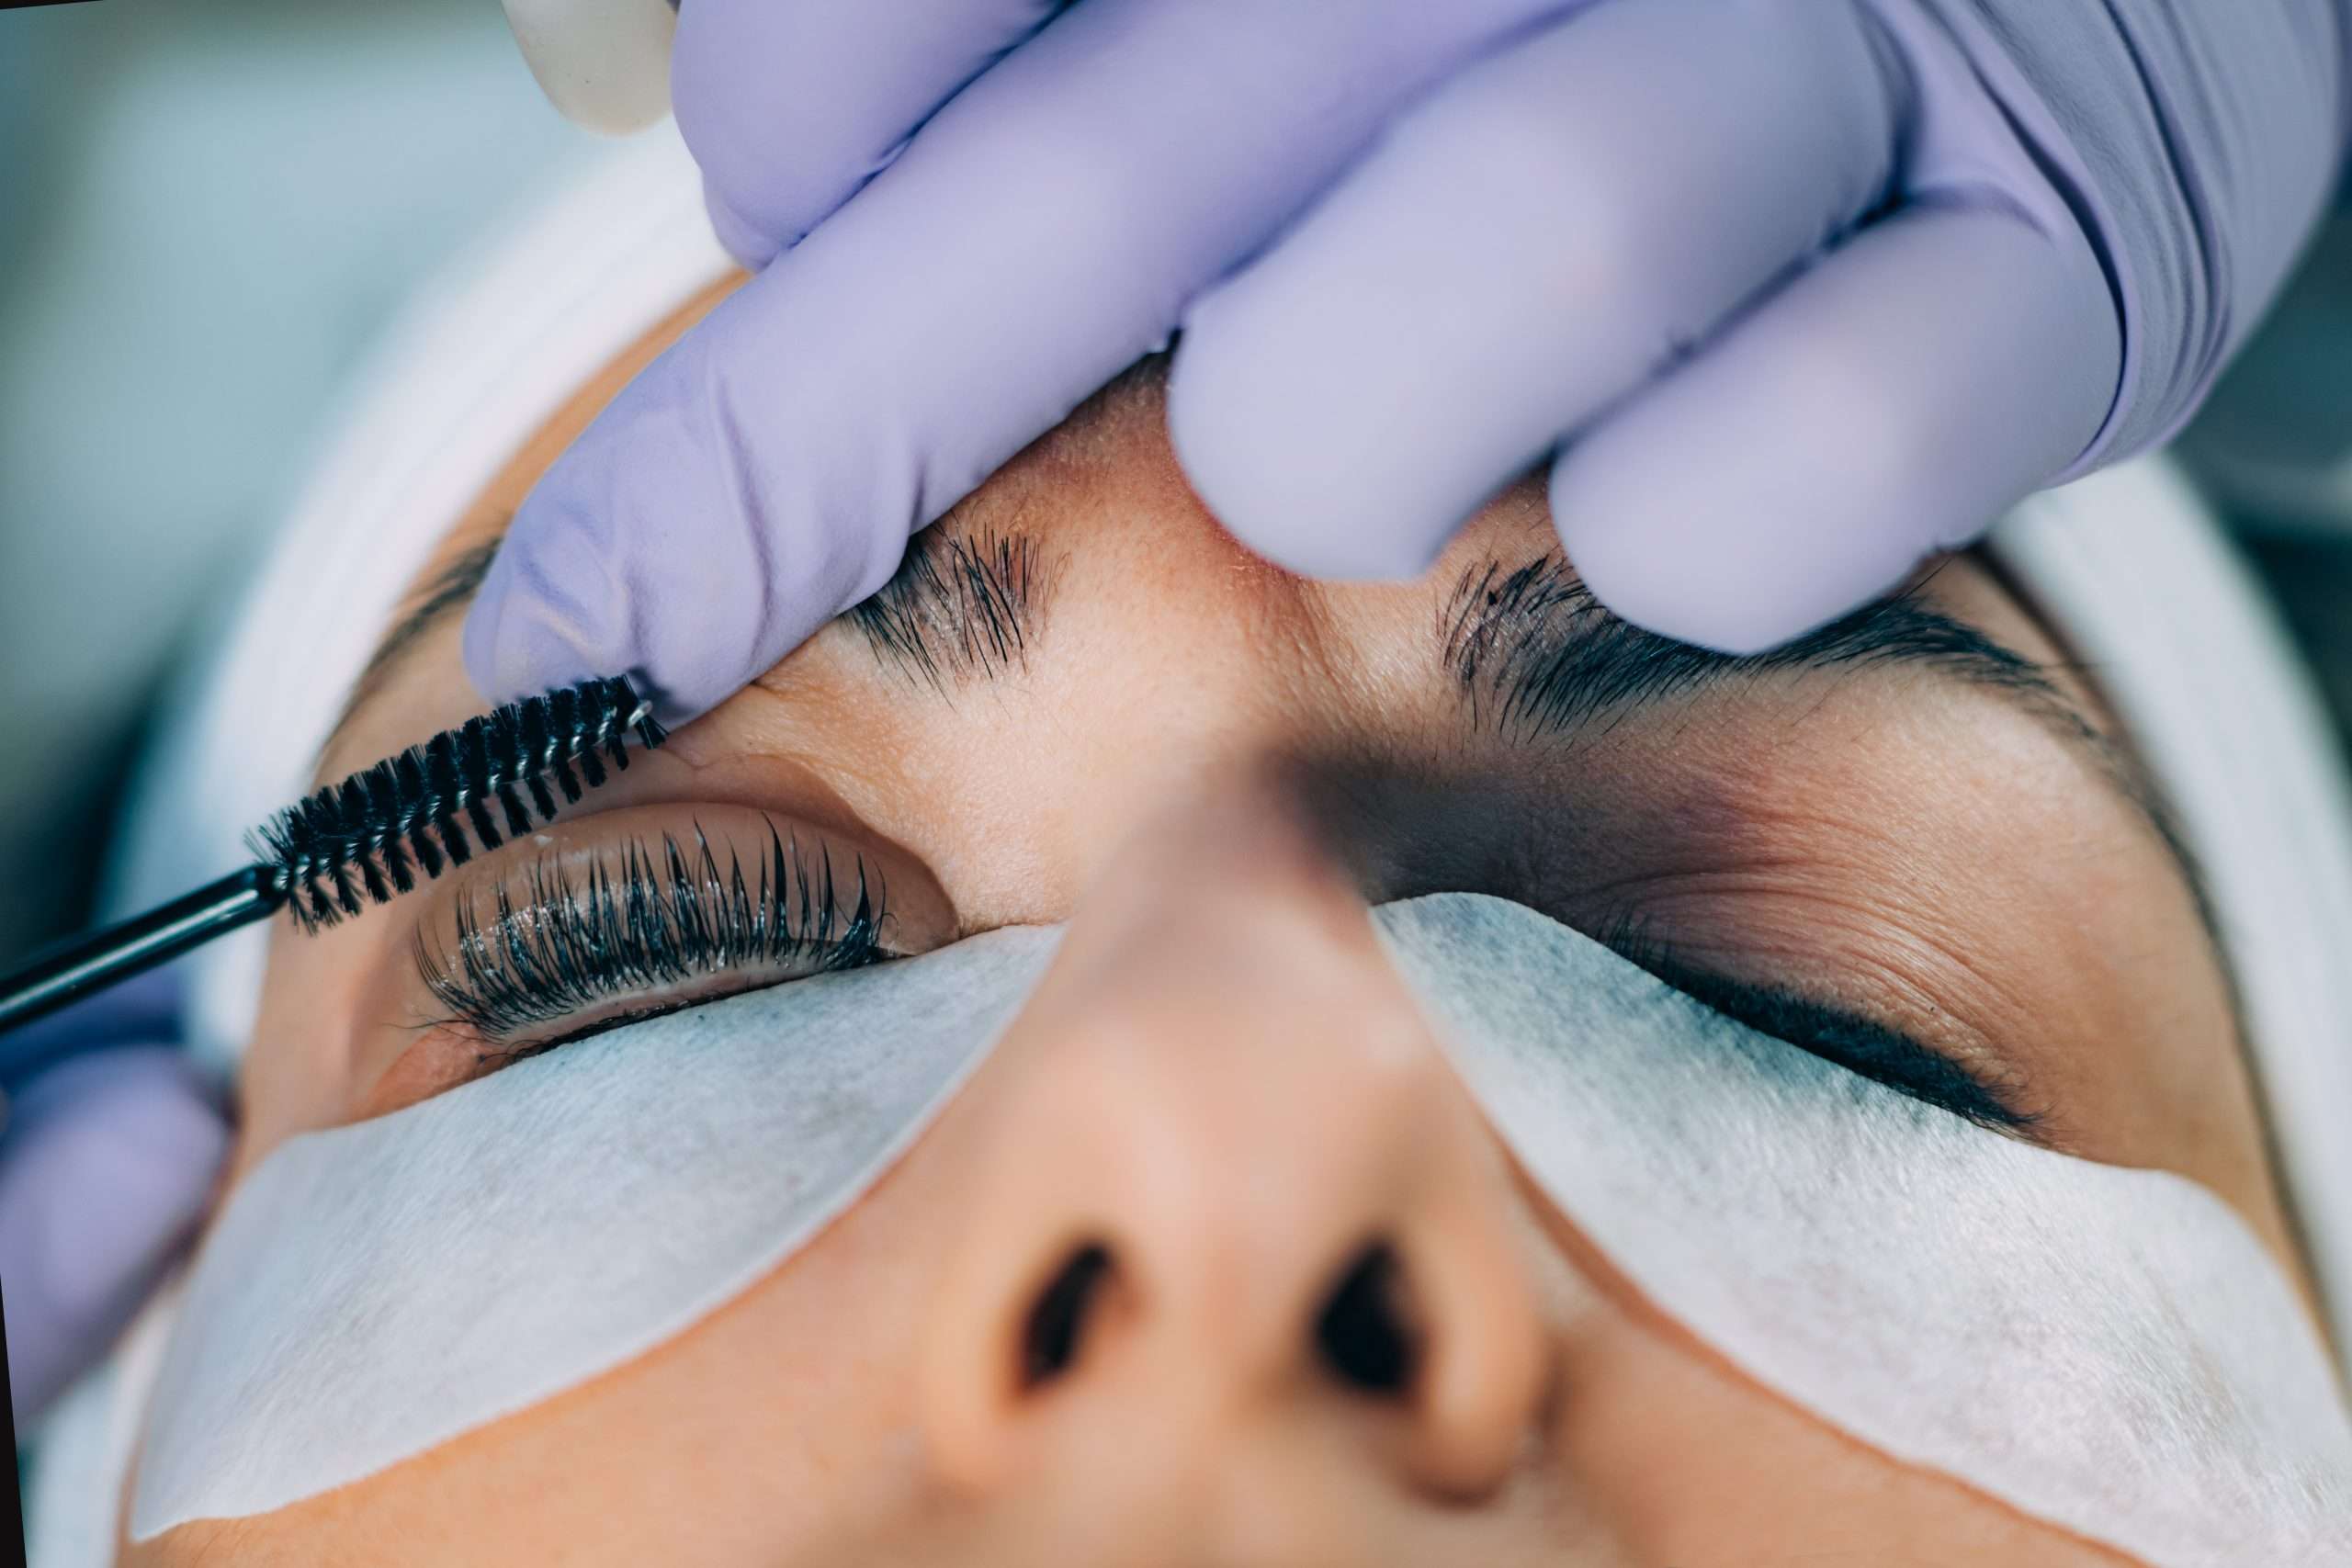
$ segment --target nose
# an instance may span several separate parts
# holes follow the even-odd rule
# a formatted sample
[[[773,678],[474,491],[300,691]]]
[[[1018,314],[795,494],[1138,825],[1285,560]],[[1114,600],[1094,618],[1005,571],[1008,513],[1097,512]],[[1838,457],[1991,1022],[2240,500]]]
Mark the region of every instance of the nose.
[[[1234,1456],[1305,1444],[1372,1468],[1383,1484],[1435,1498],[1472,1500],[1501,1487],[1525,1450],[1544,1399],[1549,1362],[1503,1156],[1381,951],[1362,896],[1271,782],[1178,809],[1127,847],[1084,899],[1049,972],[958,1109],[974,1173],[925,1349],[922,1419],[935,1464],[955,1485],[982,1495],[1043,1473],[1079,1488],[1107,1474],[1197,1475]]]

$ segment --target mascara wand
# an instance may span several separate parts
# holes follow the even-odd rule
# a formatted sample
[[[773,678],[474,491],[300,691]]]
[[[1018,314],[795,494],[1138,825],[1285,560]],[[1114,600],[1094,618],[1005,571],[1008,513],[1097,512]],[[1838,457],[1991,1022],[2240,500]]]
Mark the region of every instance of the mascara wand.
[[[285,908],[305,931],[318,931],[395,897],[488,850],[557,815],[557,792],[569,803],[606,782],[605,758],[618,770],[628,766],[625,738],[631,730],[647,749],[661,745],[665,734],[627,678],[586,682],[499,708],[328,786],[281,811],[247,838],[255,863],[144,914],[55,945],[0,980],[0,1033]],[[32,1062],[0,1061],[0,1070],[14,1084],[50,1063],[38,1050]]]

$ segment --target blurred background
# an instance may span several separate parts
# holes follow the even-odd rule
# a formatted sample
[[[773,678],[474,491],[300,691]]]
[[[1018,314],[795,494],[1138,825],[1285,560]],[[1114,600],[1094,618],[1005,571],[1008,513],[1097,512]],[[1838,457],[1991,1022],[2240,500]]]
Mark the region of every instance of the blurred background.
[[[0,959],[86,919],[97,852],[123,770],[163,682],[255,558],[338,409],[338,393],[417,283],[596,149],[548,107],[508,32],[497,0],[107,0],[0,12],[0,674],[22,719],[17,743],[0,747]]]
[[[0,749],[0,961],[88,918],[98,855],[124,769],[175,667],[197,647],[269,535],[337,410],[339,392],[413,286],[595,151],[545,104],[507,32],[496,0],[106,0],[0,12],[0,671],[15,713],[11,743]],[[2352,722],[2352,220],[2338,220],[2315,252],[2296,291],[2183,446],[2203,483],[2238,522],[2346,719]]]

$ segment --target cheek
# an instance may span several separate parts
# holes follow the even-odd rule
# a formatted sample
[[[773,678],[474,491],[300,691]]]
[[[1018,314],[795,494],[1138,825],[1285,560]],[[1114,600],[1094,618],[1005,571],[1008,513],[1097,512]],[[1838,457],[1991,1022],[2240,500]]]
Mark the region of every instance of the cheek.
[[[1903,1465],[1851,1439],[1755,1384],[1638,1297],[1539,1196],[1533,1201],[1562,1260],[1550,1281],[1564,1390],[1551,1428],[1552,1494],[1566,1538],[1608,1540],[1619,1560],[1688,1568],[1748,1568],[1776,1562],[1897,1562],[1936,1568],[1999,1562],[2021,1568],[2112,1568],[2114,1559],[2032,1523],[1944,1478]]]
[[[1572,1395],[1556,1434],[1562,1459],[1631,1560],[1694,1568],[1750,1568],[1758,1562],[1840,1562],[1962,1565],[1995,1562],[2029,1568],[2113,1563],[2112,1559],[2035,1525],[1949,1481],[1899,1464],[1835,1432],[1714,1363],[1703,1351],[1622,1315],[1584,1337],[1565,1373]]]
[[[922,1260],[939,1250],[918,1223],[922,1203],[894,1193],[892,1176],[787,1263],[682,1334],[611,1372],[360,1483],[258,1519],[173,1531],[161,1562],[211,1561],[181,1550],[232,1540],[237,1562],[437,1563],[471,1568],[556,1560],[612,1562],[846,1562],[874,1560],[862,1547],[892,1523],[925,1516],[922,1458],[912,1424],[910,1352],[926,1294]]]
[[[870,1520],[903,1512],[919,1492],[922,1472],[909,1349],[921,1328],[925,1286],[916,1261],[926,1253],[888,1221],[890,1204],[872,1193],[785,1267],[641,1362],[642,1374],[623,1373],[628,1385],[572,1437],[649,1458],[626,1433],[660,1434],[659,1463],[670,1479],[640,1485],[649,1501],[692,1495],[703,1517],[758,1549],[758,1560],[802,1561],[808,1545],[832,1533],[845,1517]]]

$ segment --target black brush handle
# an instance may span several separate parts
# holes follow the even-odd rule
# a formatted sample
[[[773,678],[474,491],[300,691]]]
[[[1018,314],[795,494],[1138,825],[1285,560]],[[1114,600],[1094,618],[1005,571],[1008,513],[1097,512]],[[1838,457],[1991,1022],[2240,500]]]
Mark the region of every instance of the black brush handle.
[[[283,905],[286,896],[272,866],[254,864],[128,920],[56,943],[0,980],[0,1032],[28,1023],[91,993],[184,953],[225,932],[266,917]],[[9,1077],[20,1081],[40,1065],[11,1064]]]

